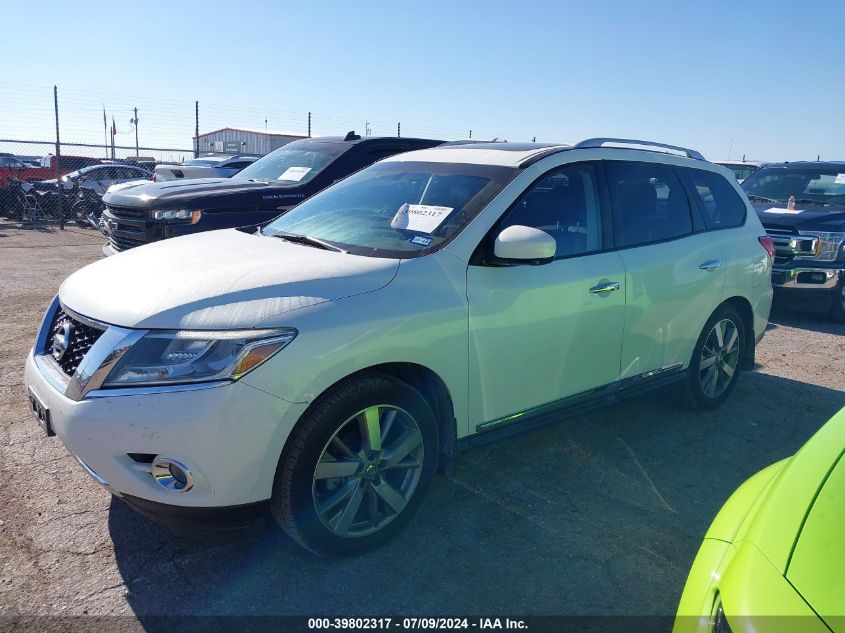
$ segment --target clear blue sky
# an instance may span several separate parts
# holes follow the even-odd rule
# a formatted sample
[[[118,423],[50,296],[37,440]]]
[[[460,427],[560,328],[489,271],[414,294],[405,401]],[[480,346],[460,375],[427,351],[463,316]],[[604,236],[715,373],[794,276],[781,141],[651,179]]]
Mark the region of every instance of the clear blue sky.
[[[733,138],[732,156],[765,159],[845,158],[845,0],[764,1],[596,0],[588,2],[524,1],[326,2],[77,2],[3,2],[3,70],[0,80],[0,138],[52,137],[51,85],[59,84],[64,137],[68,140],[103,140],[102,105],[116,118],[120,142],[130,143],[131,105],[140,107],[142,144],[191,145],[194,99],[201,102],[201,131],[232,124],[273,129],[304,131],[306,112],[314,111],[315,133],[339,132],[372,121],[374,133],[395,133],[395,122],[402,121],[404,135],[485,136],[570,142],[594,135],[614,135],[665,141],[700,149],[708,158],[726,158]]]

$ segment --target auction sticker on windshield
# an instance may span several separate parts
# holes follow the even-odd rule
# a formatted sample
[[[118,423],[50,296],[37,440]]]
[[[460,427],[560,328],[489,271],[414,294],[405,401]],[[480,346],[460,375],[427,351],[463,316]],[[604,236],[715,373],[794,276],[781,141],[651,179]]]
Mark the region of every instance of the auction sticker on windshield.
[[[391,222],[391,228],[402,229],[432,234],[448,216],[453,211],[452,207],[404,203],[396,213]]]
[[[845,173],[838,173],[836,177],[834,183],[835,184],[845,184]]]
[[[285,180],[298,182],[311,171],[311,167],[290,167],[276,179],[281,180]]]

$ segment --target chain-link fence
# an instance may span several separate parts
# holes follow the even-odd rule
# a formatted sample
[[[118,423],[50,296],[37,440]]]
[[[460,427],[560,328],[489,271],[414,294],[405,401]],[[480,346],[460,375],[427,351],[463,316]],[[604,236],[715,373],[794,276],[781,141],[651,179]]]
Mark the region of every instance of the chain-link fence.
[[[510,135],[478,132],[469,127],[452,129],[307,112],[295,112],[275,108],[261,109],[249,104],[223,105],[122,95],[112,95],[42,86],[11,86],[0,84],[0,213],[0,218],[26,225],[45,223],[62,225],[71,221],[86,226],[94,224],[102,207],[100,199],[109,186],[151,177],[156,164],[175,164],[207,154],[260,156],[290,141],[311,136],[342,135],[353,129],[363,136],[412,136],[450,140],[470,138],[532,140],[530,135]]]

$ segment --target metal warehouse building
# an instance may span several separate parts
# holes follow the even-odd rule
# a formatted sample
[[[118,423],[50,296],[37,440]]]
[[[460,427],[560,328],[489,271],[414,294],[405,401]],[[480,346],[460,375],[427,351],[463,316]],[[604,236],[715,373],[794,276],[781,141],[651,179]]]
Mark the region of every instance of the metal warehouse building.
[[[212,153],[259,155],[263,155],[293,141],[306,138],[305,135],[295,133],[235,128],[226,127],[221,129],[202,134],[194,138],[195,148],[200,156]]]

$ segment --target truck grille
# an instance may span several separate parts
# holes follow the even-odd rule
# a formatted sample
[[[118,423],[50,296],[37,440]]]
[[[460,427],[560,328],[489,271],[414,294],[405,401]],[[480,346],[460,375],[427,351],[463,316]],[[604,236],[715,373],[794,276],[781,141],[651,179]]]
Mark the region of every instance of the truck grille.
[[[142,240],[129,238],[112,234],[109,234],[109,244],[114,250],[119,252],[145,244],[146,242]]]
[[[776,267],[785,265],[792,261],[797,256],[812,256],[816,254],[816,250],[818,238],[811,236],[800,235],[797,229],[789,227],[776,227],[763,225],[768,235],[772,238],[774,243],[776,254],[773,262]]]
[[[110,205],[105,207],[110,213],[112,215],[117,218],[134,219],[146,219],[149,212],[144,209],[139,209],[124,207],[115,207]]]
[[[102,334],[103,330],[85,324],[71,317],[60,307],[57,311],[51,324],[46,345],[46,353],[52,356],[65,374],[72,376],[87,353]],[[66,346],[63,354],[59,355],[59,350],[56,349],[57,337],[64,336],[69,333],[66,337]],[[66,329],[66,325],[71,326]]]

